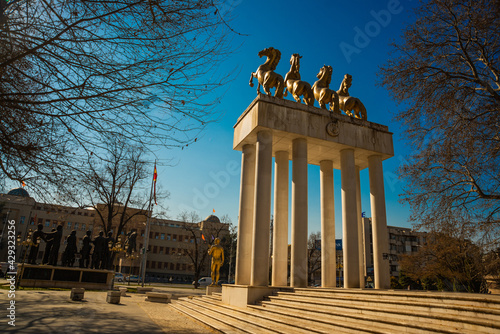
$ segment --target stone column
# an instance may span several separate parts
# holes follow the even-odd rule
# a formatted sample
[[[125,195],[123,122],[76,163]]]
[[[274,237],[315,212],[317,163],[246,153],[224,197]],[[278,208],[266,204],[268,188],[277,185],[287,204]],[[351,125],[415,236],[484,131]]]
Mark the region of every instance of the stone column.
[[[292,146],[292,159],[293,163],[292,176],[292,227],[291,236],[292,240],[291,251],[291,287],[307,287],[307,264],[308,212],[307,179],[307,169],[308,165],[307,158],[307,142],[305,138],[293,139]]]
[[[388,238],[386,212],[383,173],[382,160],[380,155],[373,155],[368,158],[369,168],[370,190],[372,221],[373,249],[375,289],[386,289],[390,288],[390,280],[389,263],[388,259],[384,260],[383,255],[384,253],[388,254]]]
[[[255,173],[255,145],[251,144],[243,145],[242,152],[241,177],[240,192],[239,220],[238,227],[235,278],[235,284],[240,285],[250,285],[250,280],[252,247],[253,239],[253,215],[254,205]]]
[[[358,237],[358,233],[357,229],[358,225],[357,219],[356,188],[355,164],[354,149],[345,149],[340,151],[341,163],[342,202],[343,234],[343,253],[344,275],[344,288],[360,288],[359,275],[359,270]]]
[[[364,289],[365,283],[366,267],[365,263],[364,254],[364,247],[363,249],[364,241],[364,231],[362,227],[362,215],[361,217],[362,211],[361,198],[360,175],[360,170],[359,166],[355,166],[356,182],[356,197],[357,211],[358,233],[358,247],[359,263],[359,267],[360,287]]]
[[[257,133],[255,183],[254,211],[253,232],[253,237],[250,284],[253,286],[268,286],[269,280],[269,244],[270,232],[271,198],[272,166],[272,132],[267,130],[262,130]]]
[[[274,214],[273,237],[272,277],[272,286],[287,286],[288,244],[288,216],[289,182],[289,153],[286,151],[279,151],[275,153],[275,172],[274,195]]]
[[[321,273],[322,287],[326,288],[331,287],[336,287],[336,256],[335,233],[335,221],[334,198],[333,162],[330,160],[325,160],[320,162],[320,187],[321,209]]]

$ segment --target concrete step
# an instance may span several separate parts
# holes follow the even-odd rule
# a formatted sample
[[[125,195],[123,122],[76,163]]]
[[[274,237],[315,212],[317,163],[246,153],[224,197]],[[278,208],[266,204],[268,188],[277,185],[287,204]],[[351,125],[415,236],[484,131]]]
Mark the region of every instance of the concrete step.
[[[321,323],[344,327],[345,330],[349,330],[353,333],[413,333],[445,333],[449,334],[458,332],[456,328],[452,328],[424,323],[420,322],[414,323],[383,317],[379,317],[367,316],[363,314],[351,314],[342,312],[336,313],[316,307],[297,307],[293,305],[287,305],[280,303],[263,301],[261,310],[287,315],[296,319],[296,321],[302,321],[302,319],[311,319],[317,323]]]
[[[236,320],[232,317],[223,313],[205,307],[196,303],[196,298],[188,300],[179,300],[172,303],[172,306],[181,312],[197,320],[202,322],[206,325],[225,334],[238,334],[242,333],[257,334],[277,333],[276,332],[268,331],[260,327],[250,323],[247,323]]]
[[[355,299],[341,298],[327,294],[320,296],[301,294],[279,293],[277,297],[269,297],[269,299],[278,298],[282,300],[296,301],[304,304],[319,305],[328,305],[347,309],[368,310],[377,310],[381,312],[387,312],[391,314],[400,314],[406,316],[417,316],[425,318],[433,318],[452,321],[455,322],[457,318],[466,323],[500,329],[500,315],[497,311],[483,308],[460,306],[448,306],[435,303],[409,302],[394,300],[384,300]]]
[[[221,313],[233,317],[234,321],[239,321],[243,323],[249,323],[254,324],[260,327],[264,330],[270,331],[274,333],[280,333],[284,334],[293,333],[301,334],[316,333],[331,333],[330,330],[326,332],[318,330],[316,324],[308,324],[312,326],[303,323],[291,325],[289,321],[284,321],[276,317],[269,317],[263,318],[258,314],[247,308],[240,308],[223,304],[206,298],[202,298],[200,299],[193,299],[191,302],[196,304],[201,307],[215,310]]]
[[[309,289],[298,288],[294,289],[295,294],[318,295],[333,295],[350,299],[354,299],[373,300],[373,299],[386,300],[395,299],[399,301],[414,302],[434,303],[442,305],[474,307],[480,309],[485,309],[493,311],[500,312],[500,296],[495,295],[442,292],[422,291],[390,290],[356,289],[331,289],[321,288]]]
[[[237,328],[232,327],[228,326],[224,323],[218,321],[214,321],[212,318],[205,315],[186,306],[186,303],[180,302],[177,300],[172,300],[171,306],[177,311],[189,317],[190,317],[196,321],[198,321],[207,326],[222,333],[229,334],[236,334],[245,333],[247,332],[241,331]]]
[[[418,333],[422,330],[431,332],[458,333],[492,333],[492,329],[489,324],[485,325],[480,323],[458,321],[452,318],[446,319],[440,319],[438,314],[434,317],[430,316],[416,315],[409,311],[402,309],[398,311],[394,310],[379,309],[370,307],[359,307],[348,305],[334,305],[335,301],[330,304],[326,302],[316,302],[309,298],[306,300],[300,300],[292,298],[285,299],[284,297],[270,297],[271,300],[262,302],[262,306],[277,308],[302,315],[306,314],[309,310],[313,309],[315,313],[326,316],[331,315],[341,315],[347,319],[351,319],[357,324],[364,322],[370,323],[375,319],[384,328],[394,328],[400,326],[404,326],[404,331]]]

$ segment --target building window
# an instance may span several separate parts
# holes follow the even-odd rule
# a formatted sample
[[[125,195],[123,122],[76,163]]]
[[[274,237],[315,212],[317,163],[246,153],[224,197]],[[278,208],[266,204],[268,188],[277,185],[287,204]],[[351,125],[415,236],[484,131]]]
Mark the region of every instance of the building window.
[[[146,268],[149,268],[150,266],[149,262],[150,263],[148,260],[146,263]]]
[[[20,220],[20,224],[24,224],[25,220],[25,216],[21,216]]]
[[[167,238],[168,241],[171,240],[171,235],[169,234],[168,233]]]
[[[53,222],[52,226],[53,228],[57,228],[57,223],[55,222]]]
[[[155,239],[159,239],[159,234],[157,231],[155,234]]]
[[[179,240],[177,241],[182,242],[183,238],[183,236],[181,235],[179,235]]]
[[[166,239],[165,238],[165,233],[161,233],[160,238],[162,240]]]
[[[156,261],[152,261],[151,268],[152,269],[156,269]]]
[[[150,232],[149,234],[149,238],[152,239],[153,237],[153,232]]]
[[[79,224],[77,222],[76,224],[75,222],[74,227],[75,230],[78,229]]]
[[[154,246],[153,249],[153,253],[156,254],[158,249],[157,246]]]
[[[145,231],[143,230],[141,230],[141,236],[144,237],[145,233]]]
[[[164,247],[160,247],[159,250],[159,254],[163,254],[164,251]]]
[[[168,247],[166,247],[165,250],[165,254],[168,255],[169,253],[170,248]]]
[[[177,241],[177,235],[174,234],[172,238],[173,241]]]
[[[80,229],[85,230],[86,226],[86,224],[84,223],[82,223],[82,228]]]
[[[170,270],[174,270],[174,263],[170,263]]]
[[[46,220],[45,225],[47,227],[51,226],[50,225],[50,220]]]
[[[176,265],[176,269],[177,271],[180,270],[180,263],[177,263]]]
[[[67,227],[68,229],[71,228],[72,224],[71,222],[67,222]]]
[[[164,269],[168,269],[168,265],[170,265],[166,262],[164,262]]]
[[[41,218],[38,219],[38,224],[43,224],[43,219]],[[30,225],[34,225],[34,221],[33,223]]]

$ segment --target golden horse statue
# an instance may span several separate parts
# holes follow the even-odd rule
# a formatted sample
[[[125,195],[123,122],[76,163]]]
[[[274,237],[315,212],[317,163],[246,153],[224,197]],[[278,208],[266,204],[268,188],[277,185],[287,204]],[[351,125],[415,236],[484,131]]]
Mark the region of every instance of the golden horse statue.
[[[315,82],[312,88],[314,94],[314,98],[318,101],[319,104],[322,109],[326,109],[326,104],[329,104],[329,109],[333,112],[340,113],[339,106],[339,97],[337,93],[333,90],[329,89],[329,85],[331,81],[332,71],[332,67],[325,65],[320,69],[320,71],[317,75],[318,81]]]
[[[259,57],[266,56],[267,58],[266,62],[258,67],[257,71],[251,74],[249,84],[252,88],[254,85],[252,81],[254,77],[257,78],[258,82],[257,92],[259,95],[261,84],[267,95],[271,95],[270,88],[275,88],[275,92],[274,96],[279,98],[283,98],[284,81],[282,76],[274,72],[280,59],[281,55],[280,51],[271,47],[270,47],[263,50],[258,53]]]
[[[352,76],[348,74],[345,74],[344,78],[337,93],[339,97],[340,109],[344,111],[348,116],[359,118],[367,121],[367,116],[366,109],[362,102],[357,98],[350,96],[348,90],[352,84]],[[351,112],[354,111],[354,114]]]
[[[300,103],[301,101],[300,95],[303,95],[303,100],[306,105],[313,106],[314,104],[314,97],[311,85],[307,82],[299,80],[302,79],[299,72],[300,68],[300,58],[303,58],[298,54],[292,54],[290,61],[291,66],[290,70],[286,75],[284,81],[286,88],[283,96],[287,96],[287,91],[291,93],[295,100]]]

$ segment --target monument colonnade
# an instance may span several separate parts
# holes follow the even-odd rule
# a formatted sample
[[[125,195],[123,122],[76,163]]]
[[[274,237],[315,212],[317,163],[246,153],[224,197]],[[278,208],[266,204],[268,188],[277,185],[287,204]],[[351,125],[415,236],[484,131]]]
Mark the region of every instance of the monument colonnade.
[[[288,243],[289,163],[292,159],[290,287],[306,287],[308,282],[307,263],[308,216],[308,183],[307,176],[308,164],[320,165],[321,234],[322,287],[336,287],[335,219],[333,169],[341,169],[343,246],[344,258],[344,288],[363,288],[365,274],[361,224],[360,169],[369,168],[372,220],[375,288],[390,288],[388,262],[382,258],[387,252],[386,214],[382,162],[393,155],[392,135],[387,127],[312,107],[263,95],[259,95],[239,118],[235,128],[233,148],[242,151],[242,166],[235,285],[262,287],[269,286],[269,270],[272,164],[274,155],[274,223],[271,286],[278,287],[287,286]]]

